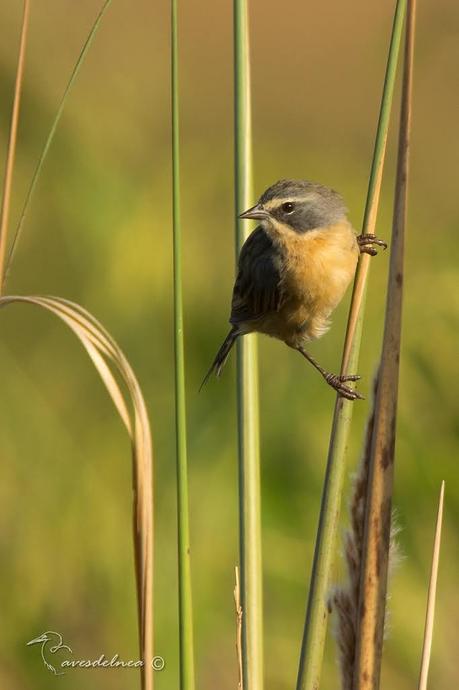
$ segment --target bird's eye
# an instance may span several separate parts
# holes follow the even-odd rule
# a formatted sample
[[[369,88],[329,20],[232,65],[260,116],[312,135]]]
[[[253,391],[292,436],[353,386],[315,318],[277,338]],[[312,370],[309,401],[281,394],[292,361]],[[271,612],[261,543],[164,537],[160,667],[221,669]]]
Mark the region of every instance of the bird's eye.
[[[286,202],[282,204],[282,210],[287,214],[291,214],[293,211],[295,207],[295,205],[291,202]]]

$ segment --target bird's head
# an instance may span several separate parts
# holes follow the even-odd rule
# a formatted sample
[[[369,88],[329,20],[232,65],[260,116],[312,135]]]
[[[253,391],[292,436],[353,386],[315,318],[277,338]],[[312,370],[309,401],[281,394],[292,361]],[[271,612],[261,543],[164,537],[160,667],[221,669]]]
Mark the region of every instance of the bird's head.
[[[31,640],[27,643],[27,647],[28,646],[35,644],[41,644],[50,640],[51,639],[48,633],[46,632]]]
[[[259,199],[257,204],[243,213],[239,217],[243,219],[253,219],[260,220],[263,227],[268,230],[273,226],[279,229],[289,229],[301,234],[313,229],[333,225],[345,219],[347,210],[341,197],[334,190],[316,183],[303,180],[280,180],[265,191]]]

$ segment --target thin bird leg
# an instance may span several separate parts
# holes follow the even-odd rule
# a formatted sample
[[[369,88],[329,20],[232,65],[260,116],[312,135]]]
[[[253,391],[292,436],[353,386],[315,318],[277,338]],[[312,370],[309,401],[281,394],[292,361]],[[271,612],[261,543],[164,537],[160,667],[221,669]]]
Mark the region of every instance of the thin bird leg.
[[[318,371],[319,371],[329,385],[336,390],[339,395],[350,400],[361,399],[365,399],[362,395],[344,384],[349,381],[356,381],[362,378],[358,375],[338,375],[328,372],[307,352],[300,346],[296,348]]]
[[[377,250],[370,245],[376,245],[384,248],[384,250],[387,249],[387,243],[379,238],[373,234],[361,234],[356,237],[361,253],[366,253],[372,256],[377,255]]]

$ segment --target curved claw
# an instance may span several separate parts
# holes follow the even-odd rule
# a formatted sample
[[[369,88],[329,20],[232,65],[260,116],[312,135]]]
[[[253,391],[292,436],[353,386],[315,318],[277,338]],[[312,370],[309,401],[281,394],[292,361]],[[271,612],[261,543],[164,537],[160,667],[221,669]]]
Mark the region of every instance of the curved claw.
[[[330,386],[335,389],[340,396],[352,401],[359,399],[364,400],[364,397],[357,391],[345,385],[345,382],[352,381],[356,381],[362,378],[358,375],[345,375],[341,376],[339,375],[329,374],[324,378]]]
[[[376,245],[386,250],[388,246],[386,242],[380,239],[376,235],[370,234],[362,234],[357,237],[357,241],[360,248],[361,253],[367,253],[372,256],[377,255],[377,250],[370,245]]]
[[[363,253],[369,254],[371,256],[375,256],[379,253],[375,249],[367,245],[364,245],[360,246],[360,252]]]
[[[357,399],[362,400],[366,399],[360,393],[344,385],[341,385],[335,389],[340,396],[352,401]]]

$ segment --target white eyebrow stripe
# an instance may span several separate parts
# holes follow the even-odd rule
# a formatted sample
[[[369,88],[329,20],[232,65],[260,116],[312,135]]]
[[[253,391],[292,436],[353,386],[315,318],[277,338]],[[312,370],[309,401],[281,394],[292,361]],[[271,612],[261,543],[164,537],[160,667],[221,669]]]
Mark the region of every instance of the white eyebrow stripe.
[[[271,199],[263,205],[266,210],[274,209],[280,206],[284,203],[291,203],[304,202],[308,201],[312,199],[312,195],[301,197],[287,197]]]

